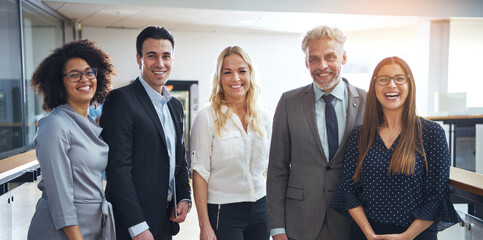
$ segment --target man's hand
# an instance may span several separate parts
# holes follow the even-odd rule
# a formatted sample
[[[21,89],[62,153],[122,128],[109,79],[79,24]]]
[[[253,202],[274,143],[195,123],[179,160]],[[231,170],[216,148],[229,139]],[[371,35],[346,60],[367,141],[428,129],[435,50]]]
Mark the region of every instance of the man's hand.
[[[288,238],[286,234],[278,234],[274,236],[273,235],[273,240],[288,240]]]
[[[149,230],[149,229],[139,234],[132,238],[132,240],[154,240],[154,238],[152,234]]]
[[[189,207],[188,202],[184,201],[180,202],[179,202],[177,206],[177,217],[175,217],[174,211],[174,207],[173,209],[170,218],[171,221],[174,222],[180,223],[184,222],[188,212]]]

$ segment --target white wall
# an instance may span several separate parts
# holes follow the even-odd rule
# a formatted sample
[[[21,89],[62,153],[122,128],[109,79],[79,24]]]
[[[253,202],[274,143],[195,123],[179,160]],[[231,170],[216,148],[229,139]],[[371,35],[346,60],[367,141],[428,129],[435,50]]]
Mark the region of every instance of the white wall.
[[[301,36],[293,34],[263,34],[215,32],[173,32],[175,39],[175,48],[173,69],[170,78],[172,80],[199,80],[200,107],[203,107],[208,100],[211,89],[211,77],[215,67],[216,58],[223,49],[230,45],[239,45],[249,52],[255,65],[258,83],[262,86],[262,104],[273,112],[282,92],[311,83],[311,79],[305,66],[303,53],[300,48]],[[117,69],[118,75],[114,83],[114,88],[125,85],[138,76],[139,72],[135,58],[135,40],[140,31],[139,29],[132,30],[96,28],[83,28],[83,37],[98,42],[99,46],[111,55],[113,63]]]
[[[392,56],[397,56],[405,60],[410,66],[414,76],[416,84],[416,94],[418,115],[427,116],[427,112],[428,70],[427,72],[429,48],[428,49],[429,33],[428,23],[422,22],[418,24],[399,26],[369,30],[350,32],[347,33],[346,51],[348,56],[347,69],[344,74],[354,85],[367,90],[375,67],[382,59]]]
[[[452,20],[450,24],[451,28],[450,33],[448,81],[448,92],[467,92],[467,107],[483,107],[483,94],[481,94],[483,87],[483,82],[482,65],[481,61],[483,57],[483,19],[461,19],[457,20]],[[481,115],[482,111],[479,112]]]

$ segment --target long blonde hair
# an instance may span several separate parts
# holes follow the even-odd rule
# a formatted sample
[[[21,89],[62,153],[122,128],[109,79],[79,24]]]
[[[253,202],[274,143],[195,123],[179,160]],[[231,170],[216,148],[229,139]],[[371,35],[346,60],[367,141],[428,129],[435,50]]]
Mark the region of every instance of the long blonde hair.
[[[238,46],[229,46],[221,52],[217,60],[217,64],[215,72],[213,75],[213,85],[211,94],[209,100],[215,112],[215,116],[214,125],[217,133],[221,138],[223,128],[226,123],[227,119],[231,117],[233,113],[231,108],[231,104],[226,100],[221,83],[221,71],[224,59],[229,55],[236,54],[240,56],[248,66],[250,74],[250,82],[248,91],[247,91],[245,107],[246,113],[244,121],[256,131],[260,136],[264,137],[265,133],[261,125],[260,117],[262,117],[257,104],[257,100],[260,93],[260,89],[255,80],[255,74],[252,61],[247,52]],[[227,110],[225,114],[222,111],[222,106],[226,106]],[[254,119],[250,122],[250,118]]]
[[[385,121],[381,104],[377,99],[375,91],[376,77],[380,69],[384,66],[390,64],[397,64],[403,68],[409,77],[409,92],[403,107],[402,122],[403,124],[399,140],[394,153],[390,161],[388,172],[390,174],[402,174],[409,176],[414,174],[416,158],[416,150],[422,154],[425,160],[427,169],[427,160],[422,140],[422,130],[420,118],[416,113],[416,94],[414,76],[409,66],[403,59],[396,57],[389,57],[382,60],[376,67],[373,73],[366,99],[364,117],[359,139],[358,148],[359,152],[357,166],[353,177],[354,183],[360,180],[363,161],[371,146],[376,135],[377,128]]]

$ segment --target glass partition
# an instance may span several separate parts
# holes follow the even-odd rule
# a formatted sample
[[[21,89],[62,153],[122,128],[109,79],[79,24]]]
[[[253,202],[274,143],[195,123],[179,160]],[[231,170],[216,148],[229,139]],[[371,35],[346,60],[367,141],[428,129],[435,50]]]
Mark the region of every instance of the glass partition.
[[[37,65],[55,49],[63,44],[63,38],[62,21],[47,14],[26,2],[22,2],[23,43],[24,53],[24,59],[26,98],[26,145],[32,144],[34,136],[36,132],[36,125],[38,120],[45,114],[42,108],[42,98],[36,95],[34,90],[30,83],[32,75]]]
[[[17,1],[0,0],[0,52],[2,56],[0,59],[0,66],[2,66],[0,73],[0,153],[6,152],[23,146],[22,115],[22,84],[21,80],[22,76],[21,67],[20,32],[18,6]]]

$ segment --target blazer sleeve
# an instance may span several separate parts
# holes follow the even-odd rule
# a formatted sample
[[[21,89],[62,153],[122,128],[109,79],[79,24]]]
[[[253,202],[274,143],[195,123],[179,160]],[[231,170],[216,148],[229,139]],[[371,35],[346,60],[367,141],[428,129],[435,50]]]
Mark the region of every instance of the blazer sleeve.
[[[180,101],[176,99],[172,99],[175,101],[175,108],[177,109],[176,114],[176,121],[179,121],[181,126],[180,131],[177,132],[177,138],[179,139],[176,151],[180,155],[176,158],[180,158],[179,169],[175,172],[176,194],[176,198],[178,202],[187,199],[191,201],[191,188],[189,184],[189,172],[187,160],[186,156],[185,143],[185,131],[183,122],[187,120],[184,118],[184,114],[182,105]]]
[[[58,230],[66,226],[78,225],[76,210],[74,203],[74,193],[72,169],[71,162],[67,153],[70,147],[70,134],[64,120],[58,115],[52,114],[40,120],[39,127],[34,143],[36,153],[42,172],[42,179],[48,199],[48,203],[56,230]]]
[[[109,146],[109,154],[106,175],[108,184],[107,191],[108,200],[117,208],[116,213],[119,213],[122,225],[128,228],[145,221],[145,219],[135,189],[132,172],[133,160],[132,149],[133,151],[133,138],[134,124],[133,110],[128,101],[134,97],[120,91],[112,91],[108,96],[104,104],[100,124],[103,128],[102,136],[104,140]]]
[[[274,117],[271,138],[271,142],[267,178],[267,205],[268,229],[281,228],[285,228],[285,198],[290,172],[290,158],[291,152],[290,133],[286,105],[286,96],[283,94],[277,106]]]

